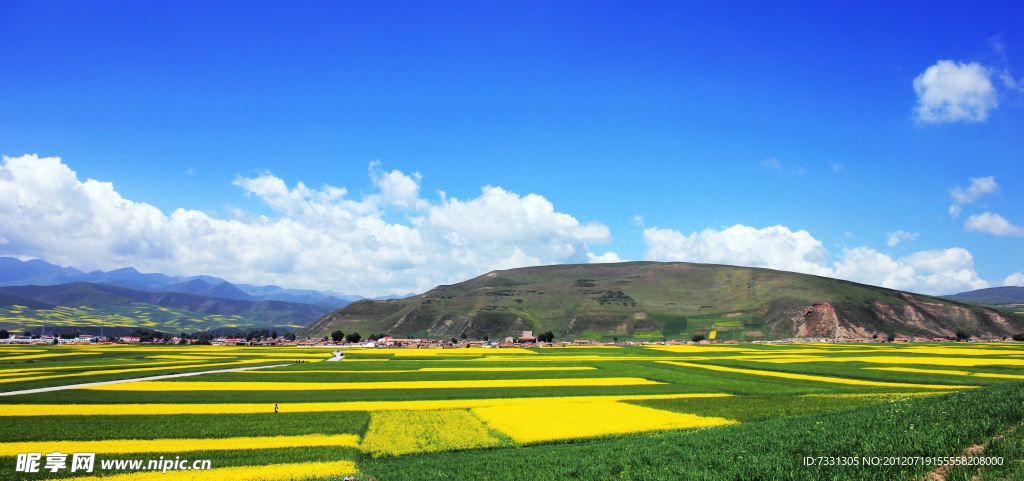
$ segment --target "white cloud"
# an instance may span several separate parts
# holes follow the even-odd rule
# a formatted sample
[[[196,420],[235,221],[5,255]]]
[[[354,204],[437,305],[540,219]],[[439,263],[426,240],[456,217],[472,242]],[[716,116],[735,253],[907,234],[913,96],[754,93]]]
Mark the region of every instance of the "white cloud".
[[[966,64],[943,59],[927,69],[913,80],[913,86],[917,95],[918,104],[915,110],[917,121],[923,123],[946,123],[962,121],[975,122],[982,122],[987,119],[989,110],[997,108],[998,102],[997,93],[990,80],[990,70],[974,62]]]
[[[382,198],[385,205],[397,207],[408,210],[418,210],[424,208],[428,202],[419,198],[419,183],[422,177],[417,171],[410,177],[397,170],[386,172],[381,170],[379,161],[370,162],[369,171],[375,185],[380,189]]]
[[[1024,228],[1012,224],[1007,220],[998,214],[987,212],[979,215],[971,215],[965,222],[965,229],[969,231],[977,231],[984,232],[999,236],[1006,235],[1024,237]]]
[[[1013,90],[1024,90],[1024,86],[1021,86],[1021,83],[1024,83],[1024,80],[1019,81],[1019,80],[1013,78],[1012,74],[1010,73],[1008,69],[1004,69],[999,75],[1000,80],[1002,80],[1006,88]]]
[[[1007,277],[1004,281],[1003,286],[1013,286],[1024,287],[1024,272],[1017,272],[1019,273],[1014,273]]]
[[[190,167],[185,173],[190,176],[194,176],[194,169]]]
[[[970,204],[976,202],[981,196],[999,191],[999,186],[995,181],[993,176],[988,177],[970,178],[971,184],[966,189],[962,189],[959,185],[955,186],[950,192],[952,199],[959,204]]]
[[[807,173],[807,169],[802,167],[799,167],[793,171],[793,174],[798,175],[802,175]]]
[[[758,229],[740,225],[721,230],[709,229],[688,236],[672,229],[649,228],[643,232],[647,249],[644,259],[653,260],[656,255],[665,260],[723,264],[770,268],[838,278],[896,289],[933,294],[944,294],[986,287],[989,283],[979,278],[973,267],[973,259],[968,251],[958,248],[918,252],[897,260],[867,247],[844,249],[833,263],[826,247],[806,231],[793,231],[783,226]]]
[[[890,246],[894,246],[898,244],[904,240],[913,240],[919,237],[919,233],[909,233],[901,230],[899,231],[887,233],[888,239],[887,244]]]
[[[635,215],[633,219],[634,226],[635,225],[640,227],[644,227],[644,219],[643,217],[639,215]]]
[[[948,211],[950,215],[954,218],[957,218],[962,212],[962,208],[960,205],[954,204],[952,205],[951,205]]]
[[[767,169],[776,170],[780,172],[783,170],[782,164],[775,158],[767,159],[760,162],[760,166]]]
[[[999,54],[1003,54],[1006,48],[1006,44],[1002,40],[1002,34],[996,34],[989,38],[988,42],[992,49],[994,53]]]
[[[277,215],[273,218],[249,215],[236,208],[230,208],[231,220],[216,219],[200,211],[178,209],[166,215],[155,207],[122,198],[111,184],[90,179],[83,182],[59,159],[29,155],[17,158],[4,157],[0,173],[0,234],[4,239],[3,255],[32,257],[89,270],[133,266],[144,272],[162,272],[174,275],[210,274],[239,282],[326,289],[368,295],[415,291],[420,292],[442,283],[456,282],[496,269],[566,262],[582,263],[590,260],[588,245],[611,242],[609,228],[599,223],[582,224],[571,216],[559,212],[541,195],[520,196],[497,187],[486,186],[479,197],[461,200],[444,196],[438,204],[418,197],[420,176],[382,171],[377,163],[370,164],[370,176],[379,190],[356,200],[348,199],[346,189],[326,185],[314,190],[299,182],[292,189],[268,171],[253,177],[237,177],[233,184],[263,200]],[[386,222],[382,218],[389,211],[410,212],[410,225]]]
[[[600,256],[597,256],[591,253],[587,254],[590,263],[612,263],[623,262],[616,253],[610,251]]]
[[[806,231],[793,232],[783,226],[768,227],[760,230],[742,225],[737,225],[721,231],[709,228],[699,233],[695,232],[688,236],[671,229],[648,228],[643,232],[647,250],[644,259],[653,260],[658,257],[663,261],[676,261],[739,265],[787,270],[818,275],[828,275],[832,272],[825,266],[828,258],[828,251]]]
[[[833,172],[838,172],[844,169],[843,165],[839,163],[829,161],[829,163],[831,167]]]

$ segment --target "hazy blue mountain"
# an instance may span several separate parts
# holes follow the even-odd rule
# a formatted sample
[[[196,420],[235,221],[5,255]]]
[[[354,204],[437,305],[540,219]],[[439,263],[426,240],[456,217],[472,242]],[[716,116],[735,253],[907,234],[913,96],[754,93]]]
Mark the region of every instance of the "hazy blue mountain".
[[[1019,304],[1024,304],[1024,287],[1007,286],[981,289],[963,292],[951,295],[940,296],[949,299],[998,305]]]
[[[414,293],[409,293],[404,295],[399,295],[395,294],[382,296],[373,298],[370,300],[380,300],[399,299],[403,299],[417,295]]]
[[[219,298],[251,301],[262,300],[256,298],[241,290],[228,282],[224,281],[214,284],[199,278],[195,278],[191,280],[179,283],[163,286],[152,290],[156,292],[175,292],[186,293]]]
[[[67,268],[51,264],[41,260],[22,261],[11,257],[0,257],[0,285],[25,285],[31,282],[50,284],[64,282],[68,280],[86,274],[74,268]]]
[[[141,273],[131,266],[106,272],[97,270],[87,273],[71,267],[61,267],[42,260],[23,261],[10,257],[0,257],[0,286],[49,286],[80,282],[86,282],[127,288],[140,291],[159,292],[176,292],[228,299],[255,301],[278,301],[326,306],[338,308],[365,298],[358,295],[340,293],[328,290],[290,289],[274,285],[260,286],[248,284],[232,284],[221,278],[203,275],[195,276],[171,276],[160,273]],[[405,296],[391,295],[374,298],[378,300],[391,299],[401,299],[415,295],[411,293]]]
[[[195,279],[188,281],[166,285],[151,290],[158,292],[178,292],[195,294],[199,294],[213,287],[213,284],[207,282],[200,279]]]

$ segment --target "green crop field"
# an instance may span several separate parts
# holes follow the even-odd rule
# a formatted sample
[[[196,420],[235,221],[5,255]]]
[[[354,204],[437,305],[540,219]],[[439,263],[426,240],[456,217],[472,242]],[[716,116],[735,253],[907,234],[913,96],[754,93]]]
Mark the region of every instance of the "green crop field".
[[[943,467],[944,479],[1021,480],[1024,409],[1024,343],[819,344],[735,344],[700,346],[624,346],[523,349],[348,349],[342,362],[327,362],[329,348],[123,345],[109,346],[0,346],[0,479],[263,479],[268,480],[355,479],[836,479],[865,480],[922,479],[950,458],[970,453],[976,459],[1000,459],[1002,465]],[[96,453],[93,472],[70,471],[72,453]],[[40,453],[39,473],[17,472],[19,454]],[[46,454],[65,453],[68,466],[55,472],[45,469]],[[140,378],[239,368],[258,369],[133,381]],[[717,320],[717,328],[745,327],[746,319]],[[145,469],[149,460],[168,461],[169,471]],[[210,469],[182,471],[196,460],[209,461]],[[141,468],[111,464],[123,460],[142,460]]]

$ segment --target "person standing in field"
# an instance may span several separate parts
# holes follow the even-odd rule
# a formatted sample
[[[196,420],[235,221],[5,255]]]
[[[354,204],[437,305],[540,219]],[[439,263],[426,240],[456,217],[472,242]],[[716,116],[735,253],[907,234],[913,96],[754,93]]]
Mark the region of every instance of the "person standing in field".
[[[275,403],[274,410],[275,414],[279,412],[278,406],[279,405]]]

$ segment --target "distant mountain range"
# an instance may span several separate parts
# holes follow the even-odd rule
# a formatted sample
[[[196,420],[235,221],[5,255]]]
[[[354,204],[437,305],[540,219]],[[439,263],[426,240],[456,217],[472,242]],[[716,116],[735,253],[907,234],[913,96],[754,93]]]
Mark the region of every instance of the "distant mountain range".
[[[941,296],[945,298],[957,300],[1007,306],[1015,304],[1024,304],[1024,287],[1011,287],[999,287],[982,289],[964,292],[952,295]]]
[[[139,291],[184,293],[216,298],[247,301],[280,301],[318,305],[336,309],[365,297],[328,291],[288,289],[277,286],[258,286],[246,284],[232,284],[221,278],[203,275],[190,277],[170,276],[160,273],[141,273],[131,266],[106,272],[97,270],[87,273],[71,267],[61,267],[42,260],[23,261],[10,257],[0,257],[0,286],[50,286],[82,282],[122,287]],[[399,299],[415,295],[411,293],[404,296],[391,295],[374,298],[374,300]]]
[[[0,287],[0,328],[13,331],[54,334],[68,332],[92,334],[124,335],[140,328],[170,333],[202,331],[228,333],[264,328],[285,332],[292,332],[310,323],[336,308],[321,304],[309,304],[272,300],[256,300],[234,299],[173,291],[153,292],[112,285],[80,282],[45,286],[30,285]],[[226,282],[203,290],[215,294],[246,294]],[[205,282],[200,279],[188,282]]]

